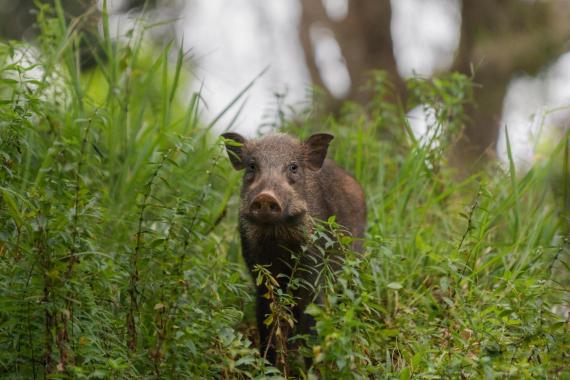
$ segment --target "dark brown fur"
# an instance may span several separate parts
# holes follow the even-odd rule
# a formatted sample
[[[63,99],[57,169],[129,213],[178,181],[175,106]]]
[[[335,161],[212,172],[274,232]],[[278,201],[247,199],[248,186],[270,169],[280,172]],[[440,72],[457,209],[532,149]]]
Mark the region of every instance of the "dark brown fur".
[[[225,133],[224,138],[238,142],[239,146],[230,142],[226,145],[231,162],[237,170],[245,169],[241,194],[239,225],[244,260],[251,271],[257,265],[268,265],[273,276],[278,278],[281,287],[286,291],[293,264],[291,253],[301,253],[313,228],[314,220],[326,220],[335,214],[337,222],[353,236],[359,238],[363,236],[366,224],[366,210],[364,194],[356,180],[330,160],[325,158],[329,143],[333,137],[327,134],[314,135],[304,142],[285,134],[272,134],[257,140],[247,140],[235,133]],[[301,287],[293,292],[298,304],[293,311],[297,324],[297,333],[310,334],[315,321],[303,312],[306,306],[318,297],[307,287]],[[267,290],[263,284],[257,288],[256,310],[262,355],[266,351],[270,330],[263,322],[270,311],[269,302],[263,295]],[[268,209],[261,217],[253,211],[255,202],[260,199],[274,201],[275,215]],[[318,266],[309,256],[310,249],[300,257],[301,265],[311,268]],[[301,271],[296,275],[311,283],[315,280],[317,271]],[[274,347],[268,347],[268,359],[274,363],[276,354]],[[356,241],[355,249],[360,251],[360,242]]]

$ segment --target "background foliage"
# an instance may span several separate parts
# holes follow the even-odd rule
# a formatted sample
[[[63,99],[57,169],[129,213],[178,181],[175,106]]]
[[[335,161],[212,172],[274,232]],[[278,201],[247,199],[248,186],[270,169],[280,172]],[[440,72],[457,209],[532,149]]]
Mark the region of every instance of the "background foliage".
[[[567,365],[570,342],[568,315],[553,312],[568,304],[567,219],[559,206],[568,199],[568,190],[552,191],[550,184],[555,174],[567,180],[568,145],[562,144],[550,159],[545,159],[527,173],[515,173],[515,169],[490,165],[483,171],[460,181],[447,163],[447,152],[461,134],[465,109],[472,97],[471,79],[456,73],[431,81],[408,81],[409,107],[429,103],[436,119],[429,140],[416,141],[408,131],[403,106],[393,101],[392,87],[383,73],[376,73],[369,85],[374,96],[366,106],[346,102],[339,117],[325,117],[315,108],[290,121],[277,118],[276,126],[302,137],[316,130],[329,130],[336,136],[331,155],[364,185],[368,198],[369,222],[364,255],[356,255],[345,247],[346,263],[334,282],[330,276],[324,285],[325,303],[308,309],[317,318],[318,344],[302,351],[313,357],[314,365],[309,374],[292,359],[286,368],[271,368],[257,352],[252,299],[252,282],[241,261],[236,226],[239,174],[232,171],[216,136],[197,120],[203,103],[199,93],[188,95],[180,85],[187,74],[184,53],[169,46],[160,51],[142,40],[147,26],[140,22],[127,41],[111,42],[107,19],[103,13],[104,37],[95,51],[102,51],[96,70],[81,72],[78,49],[82,36],[75,24],[66,22],[59,7],[42,6],[38,20],[43,31],[37,47],[7,42],[0,45],[0,375],[11,378],[281,378],[287,375],[332,378],[549,377],[570,375]],[[331,219],[326,227],[334,232],[338,230]]]

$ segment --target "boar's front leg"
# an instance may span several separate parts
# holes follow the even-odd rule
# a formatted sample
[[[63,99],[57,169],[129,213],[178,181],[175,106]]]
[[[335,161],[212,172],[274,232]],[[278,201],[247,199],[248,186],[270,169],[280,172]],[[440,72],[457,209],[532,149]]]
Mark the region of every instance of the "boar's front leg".
[[[269,362],[275,365],[276,361],[276,352],[274,344],[270,339],[271,331],[271,326],[267,326],[264,322],[271,312],[270,305],[270,300],[263,296],[267,293],[267,287],[262,283],[256,286],[255,311],[258,330],[260,340],[259,349],[261,356],[266,358]],[[240,230],[242,245],[242,253],[247,266],[255,283],[258,275],[255,269],[257,265],[269,265],[267,258],[272,256],[264,255],[264,250],[260,248],[257,244],[252,244],[247,237],[247,231],[246,224],[241,223]]]
[[[264,284],[257,286],[256,305],[256,317],[260,340],[260,352],[271,364],[276,365],[276,354],[275,343],[271,337],[271,325],[267,326],[264,322],[271,312],[270,305],[270,300],[263,296],[267,293],[267,289]]]
[[[320,304],[319,300],[314,300],[315,293],[311,289],[301,288],[295,292],[294,296],[297,300],[297,304],[293,310],[294,316],[297,322],[295,335],[304,337],[307,346],[312,347],[315,343],[317,335],[316,328],[316,322],[313,317],[305,312],[307,306],[314,301],[315,303]],[[304,359],[306,368],[309,369],[312,365],[312,357],[305,357]],[[299,343],[298,341],[293,348],[298,349]]]
[[[299,285],[293,295],[296,301],[296,305],[294,309],[294,315],[297,322],[296,331],[296,335],[304,337],[307,346],[311,347],[315,344],[317,339],[316,322],[313,316],[306,313],[307,306],[312,303],[322,306],[323,304],[322,284],[318,282],[323,269],[323,265],[319,255],[312,250],[308,250],[304,256],[302,256],[300,266],[302,269],[300,275],[303,281]],[[304,357],[306,369],[308,369],[312,366],[312,357]]]

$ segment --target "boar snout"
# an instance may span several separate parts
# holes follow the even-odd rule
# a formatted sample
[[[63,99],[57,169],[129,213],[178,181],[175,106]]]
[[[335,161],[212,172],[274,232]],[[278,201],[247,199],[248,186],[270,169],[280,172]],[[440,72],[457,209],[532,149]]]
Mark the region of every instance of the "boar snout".
[[[257,222],[269,224],[274,223],[280,220],[282,216],[283,210],[282,206],[273,194],[269,192],[263,192],[255,197],[251,203],[249,209],[250,216]]]

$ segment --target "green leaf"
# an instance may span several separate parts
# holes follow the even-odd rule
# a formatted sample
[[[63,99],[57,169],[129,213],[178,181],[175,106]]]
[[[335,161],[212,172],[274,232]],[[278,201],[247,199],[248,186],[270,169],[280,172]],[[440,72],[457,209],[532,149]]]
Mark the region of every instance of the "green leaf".
[[[402,380],[409,380],[410,378],[410,371],[409,367],[405,367],[405,368],[401,370],[399,379]]]
[[[382,335],[386,337],[391,337],[398,336],[400,332],[400,330],[396,329],[383,329],[385,330],[381,330]]]
[[[24,223],[23,219],[20,213],[16,202],[7,189],[2,188],[2,196],[4,201],[7,205],[9,214],[13,219],[18,226],[22,226]]]
[[[306,307],[305,312],[306,313],[314,317],[321,315],[322,315],[323,312],[321,308],[318,306],[312,303]]]
[[[270,314],[263,322],[266,326],[270,326],[272,324],[273,320],[274,319],[272,314]]]
[[[398,290],[403,288],[402,284],[398,282],[392,282],[388,284],[387,287],[394,290]]]

